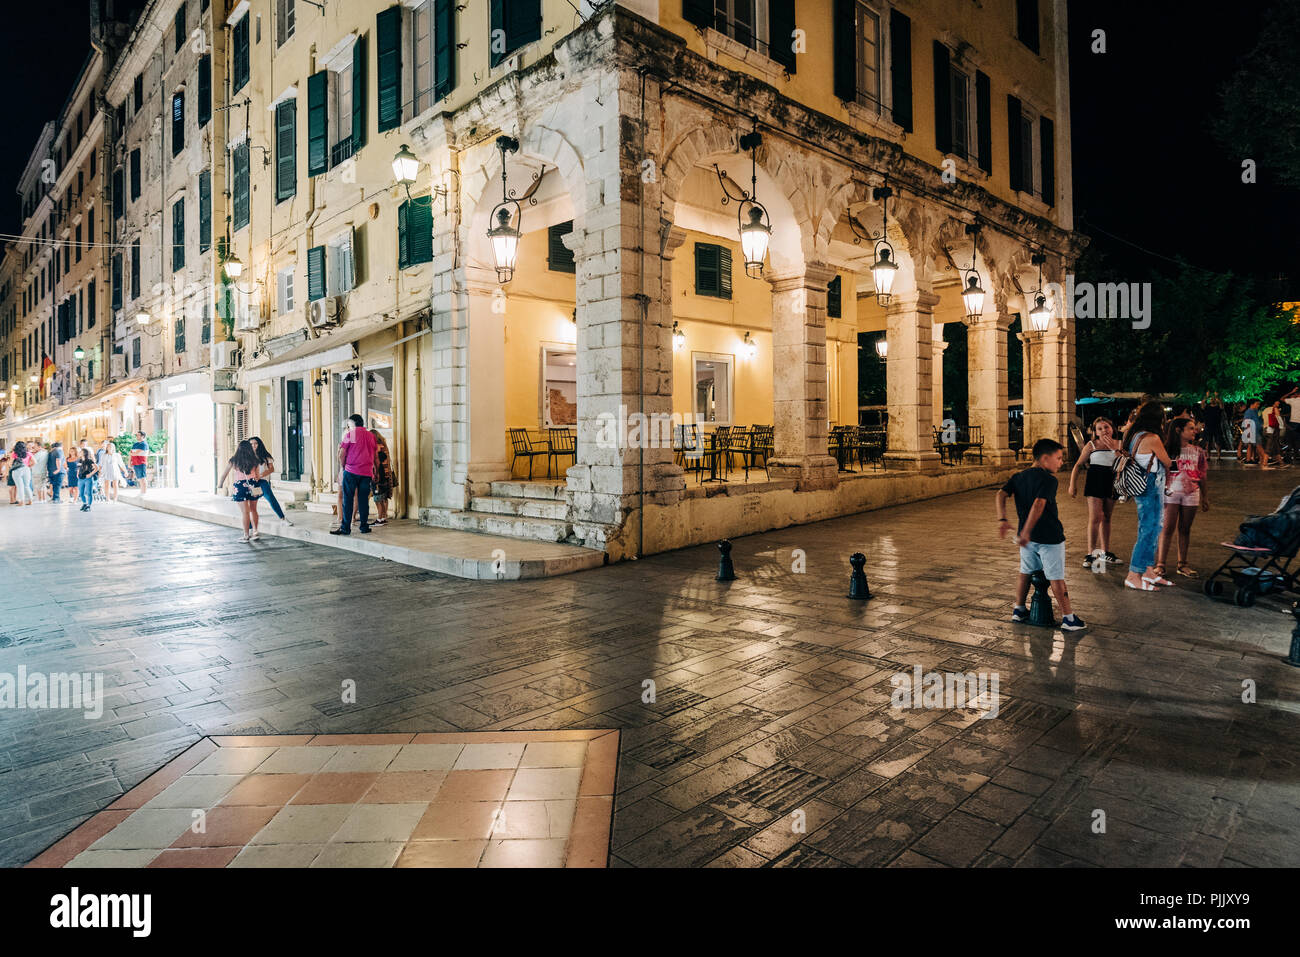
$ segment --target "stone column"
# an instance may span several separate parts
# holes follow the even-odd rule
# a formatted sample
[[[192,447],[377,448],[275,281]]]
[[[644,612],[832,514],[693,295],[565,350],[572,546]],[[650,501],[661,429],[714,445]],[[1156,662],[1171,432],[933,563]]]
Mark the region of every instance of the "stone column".
[[[774,419],[774,457],[770,473],[776,478],[797,480],[799,490],[830,488],[838,483],[838,465],[827,449],[828,417],[828,393],[826,359],[826,314],[827,286],[837,272],[823,263],[808,264],[801,275],[772,279]]]
[[[932,330],[932,389],[934,414],[932,424],[941,428],[944,420],[944,383],[943,356],[949,344],[943,337],[943,323],[935,323]]]
[[[1051,438],[1068,447],[1068,421],[1073,408],[1073,380],[1070,336],[1059,320],[1054,320],[1045,333],[1030,331],[1019,335],[1025,346],[1025,445],[1030,448],[1037,439]]]
[[[928,290],[917,290],[893,298],[887,309],[887,405],[889,416],[887,458],[908,467],[928,472],[940,471],[941,463],[934,446],[931,422],[934,412],[932,393],[932,368],[934,359],[933,332],[933,310],[940,298]]]
[[[1008,342],[1007,334],[1014,316],[994,313],[984,315],[968,329],[968,384],[970,419],[971,425],[981,427],[984,440],[984,455],[990,464],[998,465],[1012,462],[1015,458],[1009,447],[1010,438],[1008,412],[1009,403]]]

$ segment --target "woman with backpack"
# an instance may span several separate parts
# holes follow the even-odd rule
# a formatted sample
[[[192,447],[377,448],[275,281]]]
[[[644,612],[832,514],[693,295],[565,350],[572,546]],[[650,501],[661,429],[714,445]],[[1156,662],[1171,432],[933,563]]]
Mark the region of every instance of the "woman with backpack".
[[[1164,409],[1159,401],[1148,401],[1138,408],[1124,437],[1125,459],[1117,463],[1117,484],[1124,483],[1137,508],[1138,533],[1131,555],[1129,572],[1125,580],[1125,587],[1145,591],[1155,591],[1157,586],[1173,586],[1172,582],[1160,575],[1155,566],[1158,542],[1162,526],[1165,475],[1172,462],[1160,437],[1164,427]]]

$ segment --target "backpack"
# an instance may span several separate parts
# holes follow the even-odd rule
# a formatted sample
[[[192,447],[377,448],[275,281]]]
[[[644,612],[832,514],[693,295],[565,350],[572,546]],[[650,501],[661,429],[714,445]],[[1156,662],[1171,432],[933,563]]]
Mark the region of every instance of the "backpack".
[[[1123,448],[1117,453],[1115,467],[1114,490],[1118,498],[1122,501],[1128,498],[1135,498],[1145,493],[1149,487],[1151,466],[1145,468],[1138,463],[1135,456],[1128,448],[1136,449],[1138,440],[1146,433],[1139,433],[1129,447]],[[1151,465],[1155,464],[1154,454]]]

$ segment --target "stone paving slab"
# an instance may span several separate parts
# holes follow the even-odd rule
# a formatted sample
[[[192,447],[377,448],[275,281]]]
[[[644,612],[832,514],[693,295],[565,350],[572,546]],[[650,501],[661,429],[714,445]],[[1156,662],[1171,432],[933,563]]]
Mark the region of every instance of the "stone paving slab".
[[[76,671],[103,675],[103,715],[86,719],[80,710],[0,709],[0,864],[23,864],[100,812],[119,822],[165,792],[173,779],[132,790],[202,739],[236,736],[265,749],[264,736],[298,735],[283,746],[349,752],[351,734],[406,735],[414,746],[446,743],[438,735],[549,730],[556,738],[596,726],[620,731],[615,792],[591,804],[593,815],[613,813],[609,866],[1297,866],[1300,857],[1300,670],[1283,665],[1293,621],[1286,602],[1267,597],[1248,610],[1204,597],[1196,580],[1151,595],[1122,589],[1122,567],[1097,576],[1081,568],[1084,503],[1061,497],[1071,595],[1090,629],[1075,635],[1008,622],[1016,550],[998,538],[988,489],[735,540],[736,582],[716,583],[717,549],[705,546],[557,578],[488,585],[279,537],[244,546],[225,528],[125,506],[92,511],[0,507],[0,674]],[[1215,466],[1210,473],[1214,509],[1196,518],[1191,561],[1206,575],[1245,515],[1269,512],[1300,477]],[[893,678],[929,670],[998,674],[997,717],[966,707],[892,707]],[[848,554],[866,552],[873,602],[847,601]],[[286,766],[273,797],[322,772],[358,788],[366,768],[323,772]],[[1135,534],[1132,506],[1116,508],[1112,551],[1125,556]],[[439,750],[411,751],[412,774],[440,773],[448,758]],[[221,801],[269,801],[237,784]],[[264,853],[270,862],[306,865],[293,850]],[[150,848],[102,848],[125,864]],[[356,863],[386,863],[377,848],[363,848]],[[162,822],[172,810],[166,797],[148,808]],[[211,764],[218,775],[247,775],[245,767]],[[472,768],[492,786],[499,768]],[[537,787],[572,788],[571,782],[537,780]]]

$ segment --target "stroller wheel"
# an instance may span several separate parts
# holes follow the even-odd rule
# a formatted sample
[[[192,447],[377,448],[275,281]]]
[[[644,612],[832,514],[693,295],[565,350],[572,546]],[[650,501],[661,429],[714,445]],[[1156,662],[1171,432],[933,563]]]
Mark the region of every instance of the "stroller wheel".
[[[1223,582],[1215,579],[1207,579],[1203,585],[1203,591],[1208,597],[1215,598],[1222,596],[1224,588]]]
[[[1257,593],[1254,588],[1244,587],[1238,587],[1234,595],[1234,603],[1240,607],[1251,607],[1255,604]]]

